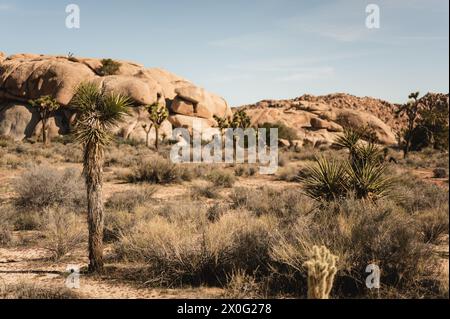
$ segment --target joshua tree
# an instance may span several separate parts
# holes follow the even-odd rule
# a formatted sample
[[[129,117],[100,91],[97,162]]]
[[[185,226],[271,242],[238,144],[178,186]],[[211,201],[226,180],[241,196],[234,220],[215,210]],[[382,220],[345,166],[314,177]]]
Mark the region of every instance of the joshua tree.
[[[151,131],[151,129],[153,126],[153,124],[147,125],[148,124],[143,124],[142,127],[144,130],[146,134],[146,146],[149,147],[149,135]]]
[[[49,116],[50,118],[51,113],[59,109],[60,107],[59,103],[50,95],[46,95],[39,98],[35,100],[30,100],[29,103],[32,106],[37,108],[39,112],[42,125],[42,138],[44,145],[48,145],[47,130],[48,122]]]
[[[402,140],[403,138],[403,150],[404,158],[406,158],[411,148],[411,144],[414,130],[415,130],[418,117],[420,109],[420,103],[418,98],[419,96],[419,92],[415,92],[410,94],[408,98],[411,100],[407,103],[403,105],[396,111],[399,116],[406,114],[407,118],[407,126],[403,133]]]
[[[159,148],[159,129],[162,123],[168,118],[169,114],[167,109],[165,106],[161,106],[157,103],[154,103],[154,104],[147,106],[147,112],[148,110],[150,120],[155,128],[155,147],[157,151]]]
[[[250,127],[251,125],[251,120],[250,118],[244,110],[238,110],[233,116],[233,118],[230,124],[231,127],[236,128],[240,128],[245,129]]]
[[[230,127],[231,119],[231,118],[224,117],[220,117],[216,115],[213,116],[214,119],[217,123],[218,129],[219,127],[221,137],[222,147],[224,147],[224,139],[225,141],[224,132],[225,130]]]
[[[102,193],[104,153],[106,145],[111,141],[112,137],[110,133],[110,129],[118,124],[122,119],[131,103],[128,98],[118,94],[107,94],[99,89],[94,83],[81,83],[77,89],[73,99],[72,104],[77,112],[77,120],[74,131],[76,140],[81,143],[84,149],[83,166],[83,172],[87,189],[88,209],[89,247],[89,271],[94,272],[102,272],[103,268],[103,199]]]

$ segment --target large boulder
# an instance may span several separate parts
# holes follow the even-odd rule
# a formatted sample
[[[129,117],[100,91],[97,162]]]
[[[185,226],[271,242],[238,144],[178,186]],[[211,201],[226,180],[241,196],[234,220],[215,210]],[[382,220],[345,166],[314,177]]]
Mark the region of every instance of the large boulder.
[[[97,84],[105,91],[119,93],[129,97],[137,104],[142,105],[149,105],[157,102],[158,94],[161,94],[161,89],[157,82],[149,79],[140,79],[132,76],[112,75],[114,76],[97,77],[92,81]]]
[[[52,95],[61,105],[67,105],[72,100],[75,88],[83,81],[88,81],[93,79],[94,75],[90,69],[83,64],[70,62],[66,59],[54,58],[45,58],[41,59],[35,58],[29,60],[19,59],[12,59],[10,57],[1,63],[0,68],[0,89],[4,91],[11,96],[16,98],[21,101],[37,98],[44,95]]]
[[[11,138],[16,141],[23,140],[26,136],[31,136],[37,123],[39,119],[38,115],[28,106],[18,103],[10,102],[5,103],[0,103],[0,136],[7,136]]]
[[[349,127],[359,129],[368,129],[372,131],[376,134],[378,141],[383,144],[390,145],[395,145],[397,142],[396,136],[390,127],[378,118],[375,116],[366,112],[353,110],[349,109],[338,109],[334,111],[335,116],[332,120],[344,127]]]
[[[70,104],[77,86],[82,82],[93,82],[107,92],[121,93],[130,97],[134,103],[130,118],[118,128],[116,133],[121,134],[128,138],[145,140],[145,133],[141,126],[148,121],[148,114],[142,106],[157,103],[169,108],[171,113],[171,119],[163,125],[162,134],[170,135],[172,126],[182,126],[192,129],[193,120],[198,118],[206,125],[210,127],[216,125],[213,116],[232,116],[232,111],[224,100],[218,96],[196,86],[187,80],[165,70],[157,68],[147,68],[137,63],[125,61],[117,61],[121,64],[115,75],[99,76],[102,63],[100,59],[43,55],[35,54],[18,54],[7,56],[0,52],[0,103],[2,103],[2,117],[0,121],[2,135],[10,135],[17,139],[31,136],[29,130],[33,129],[35,135],[40,129],[38,122],[28,125],[31,119],[30,112],[35,112],[26,102],[44,95],[52,95],[63,107],[60,113],[64,115],[64,121],[57,119],[50,119],[51,134],[64,134],[66,130],[66,118],[74,118],[70,113]],[[3,107],[8,102],[21,102],[15,106]]]
[[[221,117],[225,117],[232,116],[231,110],[224,99],[214,94],[210,93],[203,89],[193,86],[186,86],[175,89],[177,96],[175,98],[175,102],[178,100],[190,102],[193,106],[194,115],[198,116],[203,118],[212,119],[214,115]],[[190,115],[188,114],[182,114],[185,115]]]

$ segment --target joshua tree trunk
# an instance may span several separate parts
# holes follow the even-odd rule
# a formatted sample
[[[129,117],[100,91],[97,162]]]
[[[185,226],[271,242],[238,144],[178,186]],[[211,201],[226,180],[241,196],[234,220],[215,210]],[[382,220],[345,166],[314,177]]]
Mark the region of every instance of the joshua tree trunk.
[[[104,155],[103,150],[100,146],[92,144],[86,145],[85,154],[85,172],[84,172],[86,180],[88,205],[88,215],[87,217],[89,233],[89,271],[99,273],[103,272],[103,225],[104,225],[102,188],[103,180],[103,161]]]
[[[158,152],[159,149],[159,127],[155,125],[155,147]]]
[[[149,131],[146,131],[146,146],[149,147]]]
[[[47,120],[43,118],[42,121],[42,135],[43,143],[44,145],[48,145],[47,134]]]

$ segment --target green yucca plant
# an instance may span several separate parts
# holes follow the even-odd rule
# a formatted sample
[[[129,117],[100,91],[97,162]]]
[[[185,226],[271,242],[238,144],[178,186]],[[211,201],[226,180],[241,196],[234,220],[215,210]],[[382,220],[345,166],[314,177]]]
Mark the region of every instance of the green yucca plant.
[[[386,166],[372,161],[366,161],[368,162],[363,162],[358,165],[347,164],[346,167],[347,182],[348,184],[347,188],[352,190],[358,199],[370,199],[374,200],[385,197],[390,196],[392,188],[394,183],[393,179],[385,176]]]
[[[299,177],[299,180],[304,184],[305,192],[307,195],[315,199],[333,200],[345,196],[347,188],[347,179],[345,167],[340,163],[334,160],[328,160],[322,157],[318,157],[314,165],[307,167],[303,176]]]
[[[383,150],[373,143],[371,141],[370,143],[361,145],[357,145],[350,153],[350,158],[352,166],[357,167],[363,167],[366,163],[373,164],[381,164],[384,160],[384,155]]]
[[[335,144],[339,147],[349,149],[350,153],[354,152],[362,136],[360,132],[357,131],[350,128],[345,128],[344,131],[343,135],[339,136],[335,141]]]
[[[343,135],[336,140],[336,144],[340,146],[348,149],[350,153],[348,161],[343,164],[321,158],[316,160],[317,165],[307,170],[307,174],[302,179],[307,195],[316,199],[320,198],[328,200],[346,196],[350,192],[354,192],[359,199],[367,199],[369,198],[374,200],[391,195],[391,190],[394,183],[392,179],[385,176],[386,168],[383,162],[384,161],[383,150],[378,147],[375,143],[371,142],[364,144],[359,142],[362,134],[351,129],[346,129]]]

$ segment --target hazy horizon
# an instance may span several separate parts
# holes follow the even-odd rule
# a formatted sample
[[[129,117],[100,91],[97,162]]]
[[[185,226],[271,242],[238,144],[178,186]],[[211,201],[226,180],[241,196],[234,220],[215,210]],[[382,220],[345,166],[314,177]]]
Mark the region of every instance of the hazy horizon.
[[[360,1],[354,0],[332,1],[301,1],[289,0],[233,1],[224,2],[199,0],[162,2],[133,1],[129,2],[111,1],[107,4],[89,2],[84,0],[72,1],[81,8],[81,29],[69,29],[65,27],[66,3],[55,3],[51,1],[0,0],[0,50],[8,54],[29,52],[33,53],[63,55],[72,52],[77,56],[130,60],[152,67],[164,68],[224,97],[233,106],[254,103],[263,99],[291,99],[305,94],[320,95],[335,93],[346,93],[358,96],[368,96],[396,103],[403,103],[411,91],[449,93],[448,0],[434,0]],[[365,23],[367,14],[365,8],[370,2],[380,6],[380,29],[367,29]]]

